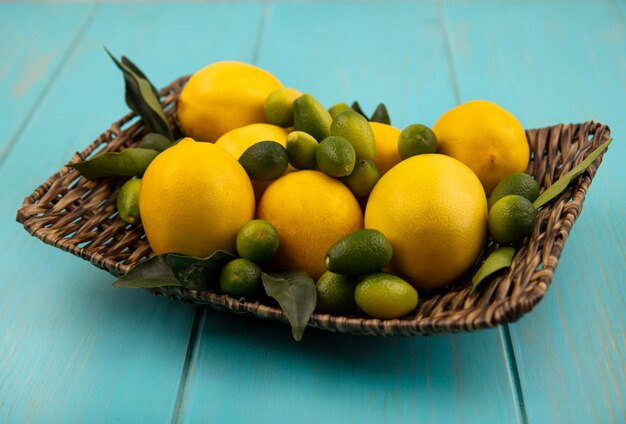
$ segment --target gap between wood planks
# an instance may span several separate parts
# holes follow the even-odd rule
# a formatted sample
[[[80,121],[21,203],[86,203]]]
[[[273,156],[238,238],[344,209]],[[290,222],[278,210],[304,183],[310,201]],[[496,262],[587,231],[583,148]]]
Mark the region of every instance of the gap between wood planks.
[[[178,391],[174,408],[171,423],[176,424],[182,422],[185,412],[187,398],[188,384],[190,370],[194,369],[198,359],[200,341],[205,323],[208,307],[197,307],[195,312],[191,330],[189,336],[185,359],[179,382]],[[251,63],[257,65],[262,42],[265,37],[266,29],[266,25],[271,7],[270,0],[263,0],[264,5],[259,24],[254,51],[252,56]]]
[[[2,167],[6,159],[10,154],[14,146],[18,141],[24,131],[51,88],[58,78],[65,67],[71,55],[77,46],[85,31],[92,22],[98,8],[98,4],[93,4],[92,7],[86,15],[82,23],[71,40],[68,46],[62,55],[62,57],[56,69],[52,70],[50,77],[28,111],[24,115],[24,117],[15,131],[9,138],[8,142],[0,151],[0,167]]]
[[[525,404],[522,386],[521,387],[519,372],[508,324],[504,324],[499,327],[499,333],[503,349],[503,353],[507,366],[507,374],[509,378],[509,386],[515,398],[516,410],[518,421],[523,424],[528,424],[528,419]],[[456,70],[454,63],[451,43],[449,34],[447,28],[442,5],[442,0],[437,0],[436,5],[438,20],[446,52],[445,56],[448,63],[448,70],[450,77],[450,81],[453,87],[456,105],[461,104],[461,99]]]

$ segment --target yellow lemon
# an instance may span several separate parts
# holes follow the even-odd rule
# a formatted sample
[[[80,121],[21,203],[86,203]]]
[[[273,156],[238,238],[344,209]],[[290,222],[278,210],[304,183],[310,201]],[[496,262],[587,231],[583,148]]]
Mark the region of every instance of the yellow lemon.
[[[487,201],[482,185],[472,170],[454,158],[438,154],[423,154],[406,159],[387,172],[379,181],[370,195],[365,212],[365,228],[379,229],[389,240],[393,248],[393,256],[390,269],[405,277],[417,288],[436,288],[451,282],[463,274],[475,261],[485,244],[487,231]]]
[[[230,153],[237,161],[241,155],[251,146],[261,141],[274,141],[279,143],[286,148],[286,140],[288,132],[284,128],[274,125],[263,123],[256,123],[233,129],[222,135],[215,143],[218,146]]]
[[[282,86],[279,80],[271,74],[264,70],[249,64],[233,61],[224,61],[211,64],[193,74],[181,92],[177,105],[178,119],[184,134],[200,141],[214,142],[222,135],[232,129],[253,123],[265,122],[263,107],[266,99],[269,94]]]
[[[280,238],[279,251],[270,264],[274,269],[303,269],[316,281],[326,270],[324,262],[326,253],[336,241],[361,228],[363,223],[363,217],[358,202],[346,186],[339,181],[318,171],[304,170],[289,173],[274,181],[266,190],[259,203],[257,210],[257,218],[267,220],[276,227]]]
[[[385,174],[390,169],[402,160],[398,151],[398,139],[401,132],[399,129],[386,124],[375,122],[369,122],[374,134],[376,145],[376,154],[374,161],[381,175]]]
[[[261,141],[274,141],[279,143],[284,147],[286,147],[287,130],[281,127],[274,125],[262,123],[248,125],[228,131],[217,140],[215,144],[230,153],[237,161],[243,153],[251,146]],[[256,199],[260,199],[264,191],[272,181],[252,181],[252,183]],[[290,166],[286,172],[289,172],[294,169]]]
[[[438,119],[433,128],[438,140],[438,152],[455,158],[467,165],[479,178],[488,196],[498,182],[508,175],[519,172],[524,172],[528,166],[530,151],[523,127],[513,115],[498,105],[484,100],[475,100],[463,104],[448,111]]]
[[[234,253],[237,233],[248,222],[254,218],[255,206],[253,190],[249,179],[244,169],[229,153],[210,143],[196,142],[189,138],[185,138],[176,145],[159,154],[149,166],[143,177],[140,192],[139,206],[145,232],[149,243],[155,254],[172,252],[199,257],[207,257],[216,250],[223,250]]]

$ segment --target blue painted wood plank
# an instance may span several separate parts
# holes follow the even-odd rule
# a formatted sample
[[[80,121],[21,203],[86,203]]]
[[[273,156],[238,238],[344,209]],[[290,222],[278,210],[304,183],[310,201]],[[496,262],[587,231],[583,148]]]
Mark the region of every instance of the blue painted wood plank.
[[[182,409],[185,413],[182,422],[223,422],[236,423],[259,422],[309,423],[330,422],[353,423],[410,422],[417,417],[426,422],[483,422],[488,423],[515,422],[514,398],[509,386],[496,330],[447,337],[377,338],[332,333],[308,329],[301,343],[294,342],[284,324],[267,322],[210,311],[207,315],[195,360],[192,366]]]
[[[624,186],[623,158],[626,153],[626,112],[622,106],[626,97],[626,24],[615,3],[606,1],[570,4],[566,10],[559,4],[529,3],[502,4],[494,2],[475,4],[445,4],[444,9],[462,101],[483,97],[500,103],[521,119],[525,127],[536,127],[563,122],[579,122],[592,119],[611,125],[614,140],[588,193],[583,212],[573,229],[562,255],[550,291],[536,310],[511,327],[512,342],[520,374],[520,381],[529,422],[622,422],[626,416],[626,326],[626,250],[626,190]]]
[[[515,398],[498,332],[494,330],[468,335],[422,338],[369,338],[306,330],[302,343],[294,342],[286,325],[208,312],[191,366],[181,410],[181,422],[412,422],[417,416],[428,422],[512,422],[517,420]],[[452,107],[455,103],[435,4],[361,4],[357,6],[342,3],[300,4],[279,3],[270,6],[257,64],[275,73],[285,84],[311,93],[326,105],[358,99],[368,111],[382,100],[387,102],[394,121],[401,127],[411,123],[432,121],[438,110]]]
[[[178,392],[195,308],[189,305],[151,296],[147,292],[111,288],[113,277],[80,259],[46,245],[28,235],[13,219],[23,197],[69,160],[75,150],[81,150],[127,110],[123,100],[123,78],[101,47],[105,45],[118,55],[127,54],[160,86],[194,69],[220,58],[249,59],[252,55],[262,12],[262,4],[190,4],[173,7],[166,5],[111,5],[101,6],[21,134],[0,170],[1,185],[0,226],[1,242],[0,267],[4,270],[0,286],[0,422],[168,422],[176,413]],[[46,32],[37,36],[53,37],[55,32]]]
[[[71,50],[72,44],[89,19],[94,9],[94,5],[70,5],[66,7],[57,7],[49,5],[17,4],[0,4],[0,96],[3,100],[0,105],[0,162],[4,159],[13,140],[20,128],[26,123],[31,111],[35,107],[66,58],[67,52]]]

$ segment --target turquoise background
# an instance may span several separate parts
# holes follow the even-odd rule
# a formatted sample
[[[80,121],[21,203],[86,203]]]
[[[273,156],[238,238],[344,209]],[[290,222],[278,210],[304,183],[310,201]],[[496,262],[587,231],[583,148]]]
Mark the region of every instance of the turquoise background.
[[[0,270],[0,422],[296,422],[587,423],[626,422],[626,199],[624,171],[626,116],[626,1],[473,1],[306,1],[151,3],[0,4]],[[614,139],[588,193],[583,211],[566,244],[549,292],[533,311],[518,322],[490,330],[436,337],[384,338],[359,337],[307,330],[302,343],[294,343],[286,325],[233,316],[151,296],[145,292],[111,288],[113,277],[88,263],[31,238],[15,221],[15,212],[28,194],[126,112],[121,76],[101,47],[130,56],[158,87],[217,60],[234,59],[257,64],[276,74],[285,84],[313,94],[325,104],[358,99],[367,111],[385,101],[398,128],[418,121],[431,126],[441,113],[461,102],[482,97],[500,104],[517,116],[526,128],[593,119],[610,125]]]

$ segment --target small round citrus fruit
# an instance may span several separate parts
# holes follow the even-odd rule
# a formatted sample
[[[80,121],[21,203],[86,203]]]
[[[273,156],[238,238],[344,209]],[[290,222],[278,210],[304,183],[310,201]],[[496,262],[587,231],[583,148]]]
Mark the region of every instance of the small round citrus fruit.
[[[315,138],[309,134],[301,131],[293,131],[287,135],[286,146],[290,163],[295,169],[313,169],[316,165],[316,160],[315,156],[317,148],[319,144]]]
[[[316,284],[317,299],[316,304],[316,310],[324,313],[345,314],[353,313],[356,309],[356,305],[354,295],[356,283],[355,279],[344,275],[337,274],[327,271],[319,278]]]
[[[234,129],[221,136],[215,143],[218,146],[230,153],[237,161],[245,151],[253,145],[260,142],[269,140],[277,142],[283,146],[286,146],[287,131],[283,128],[274,125],[262,123],[248,125]],[[264,181],[253,181],[252,183],[256,200],[260,198],[270,182]]]
[[[397,142],[399,155],[403,159],[422,154],[433,153],[437,153],[437,138],[434,132],[429,128],[421,124],[412,124],[402,130]]]
[[[177,102],[178,119],[184,134],[199,141],[214,142],[222,135],[230,130],[250,124],[265,122],[263,107],[266,99],[270,93],[283,86],[278,79],[263,69],[245,63],[234,61],[224,61],[211,64],[193,74],[183,89]]]
[[[240,228],[253,219],[255,210],[254,195],[250,181],[244,169],[229,153],[210,143],[196,142],[188,137],[156,157],[149,166],[142,179],[139,206],[145,232],[152,250],[157,254],[173,252],[198,257],[207,257],[218,249],[234,253],[236,236]]]
[[[273,269],[303,269],[314,279],[319,278],[326,270],[324,262],[325,254],[336,241],[362,227],[362,213],[357,201],[348,188],[339,181],[318,171],[304,170],[289,173],[272,182],[263,195],[258,205],[257,218],[267,220],[273,224],[280,235],[280,246],[277,254],[269,263]]]
[[[456,158],[468,166],[477,175],[484,187],[486,194],[489,195],[499,181],[510,174],[525,171],[529,161],[530,151],[523,127],[513,115],[498,105],[484,100],[475,100],[463,104],[450,110],[442,115],[433,126],[438,142],[438,152]]]
[[[530,235],[534,228],[537,216],[537,211],[529,200],[521,195],[508,195],[503,197],[494,204],[489,212],[488,221],[488,226],[489,232],[492,238],[499,243],[506,244],[515,243]]]
[[[332,107],[331,106],[328,110],[330,114],[333,119],[341,113],[347,110],[351,110],[351,107],[345,103],[342,102],[334,104]]]
[[[401,317],[415,308],[418,302],[418,293],[411,285],[404,280],[394,275],[383,273],[375,273],[367,276],[356,286],[355,293],[355,300],[360,309],[372,317],[383,319],[389,319]]]
[[[316,163],[319,169],[328,175],[335,177],[340,177],[350,175],[354,168],[356,159],[354,147],[344,138],[336,136],[329,136],[323,140],[316,149]]]
[[[523,173],[516,173],[508,176],[499,182],[492,192],[489,198],[488,203],[489,209],[500,199],[505,196],[514,194],[520,195],[526,198],[531,202],[534,202],[538,197],[540,193],[540,188],[538,183],[533,176]]]
[[[293,88],[279,88],[270,94],[265,101],[264,106],[264,115],[268,123],[283,127],[288,127],[293,126],[293,101],[303,94]]]
[[[239,256],[250,260],[258,264],[265,263],[275,255],[278,250],[280,242],[278,233],[276,229],[270,222],[263,220],[252,220],[241,228],[236,239],[236,246]]]
[[[287,168],[289,164],[289,159],[287,151],[284,146],[279,143],[272,141],[261,141],[248,148],[239,158],[239,162],[244,168],[251,179],[257,181],[268,181],[278,178]]]
[[[244,296],[253,296],[259,291],[261,278],[261,269],[254,263],[247,259],[241,258],[237,258],[228,263],[221,271],[219,281],[220,287],[224,293],[236,298]]]
[[[367,198],[380,178],[380,173],[377,168],[375,162],[367,159],[360,159],[355,165],[351,174],[343,178],[343,181],[356,197],[361,198]]]
[[[117,196],[117,207],[120,218],[126,223],[133,224],[140,223],[139,196],[141,185],[141,178],[135,178],[127,181],[121,188]]]
[[[386,124],[374,122],[370,122],[369,124],[373,131],[376,145],[376,154],[374,161],[382,177],[385,173],[402,160],[398,151],[398,141],[401,131],[394,127]]]
[[[330,135],[344,138],[352,145],[358,159],[368,159],[373,160],[376,155],[376,148],[375,137],[367,119],[362,115],[351,109],[341,113],[334,118],[330,127]]]
[[[365,227],[380,230],[389,240],[393,248],[393,258],[390,265],[393,270],[404,276],[417,288],[436,288],[451,282],[462,274],[472,265],[484,246],[487,232],[487,201],[480,181],[469,168],[453,158],[438,154],[423,154],[406,159],[394,167],[381,178],[370,195],[365,211]]]

